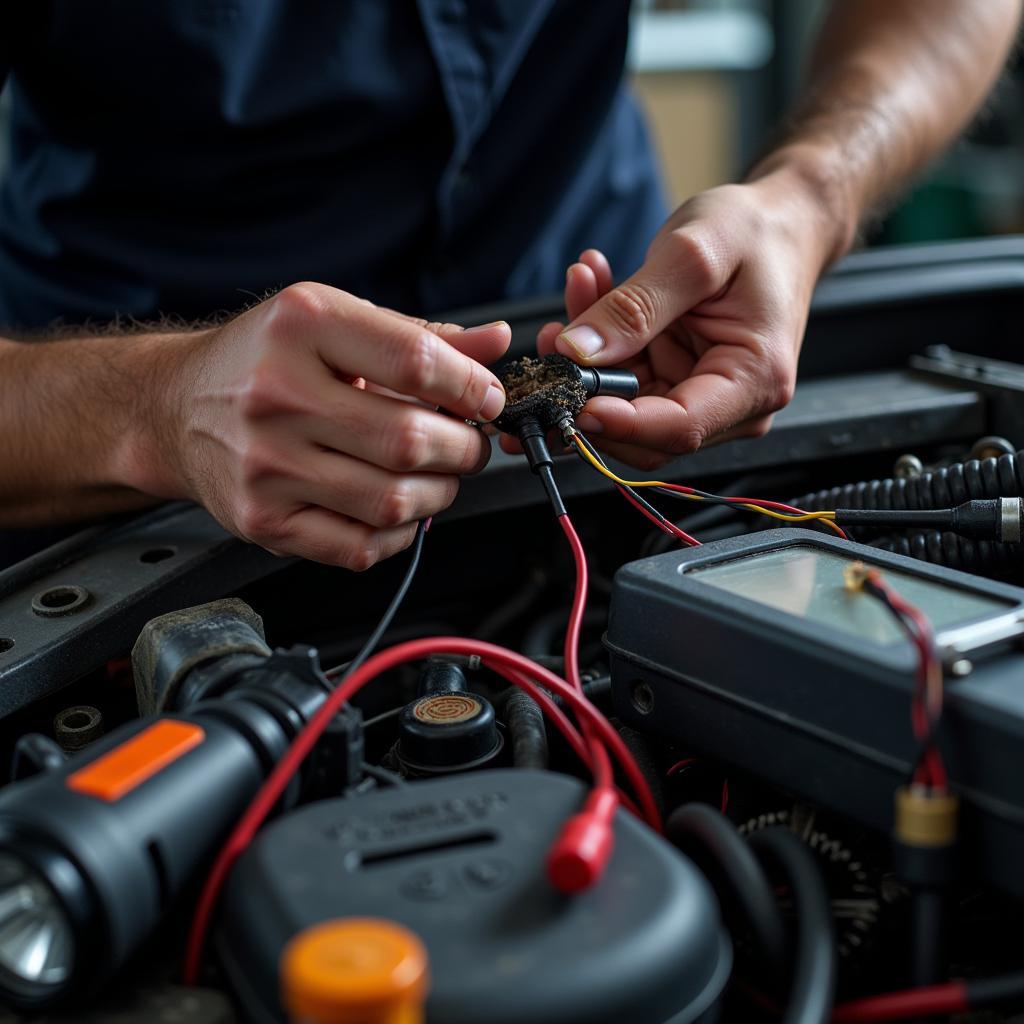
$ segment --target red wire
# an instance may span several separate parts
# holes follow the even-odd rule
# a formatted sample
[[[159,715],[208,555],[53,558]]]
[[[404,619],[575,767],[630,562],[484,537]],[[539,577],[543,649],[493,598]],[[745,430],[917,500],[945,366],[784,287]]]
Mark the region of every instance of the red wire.
[[[565,678],[579,693],[584,693],[579,667],[579,645],[589,583],[588,569],[585,552],[581,541],[568,514],[564,513],[557,518],[569,544],[575,564],[575,589],[564,644]]]
[[[866,1024],[870,1022],[896,1021],[919,1017],[961,1013],[971,1008],[966,984],[961,980],[948,983],[908,990],[894,992],[853,1001],[834,1007],[831,1020],[835,1024]]]
[[[619,489],[622,496],[653,524],[664,532],[690,546],[700,546],[700,542],[670,521],[661,521],[654,516],[645,508],[627,491],[620,487]]]
[[[871,583],[884,593],[891,606],[910,620],[912,627],[907,632],[918,653],[918,666],[915,676],[915,688],[912,701],[911,716],[912,727],[916,738],[922,742],[927,735],[930,727],[929,718],[936,718],[941,712],[941,693],[935,706],[929,709],[928,677],[935,661],[934,636],[931,623],[921,610],[907,600],[889,585],[879,572],[875,571],[870,574]],[[940,789],[948,789],[948,777],[941,753],[933,741],[926,751],[915,771],[914,783]]]
[[[579,664],[579,646],[589,584],[589,575],[585,552],[582,543],[568,514],[564,513],[557,518],[572,552],[575,565],[575,582],[574,595],[564,642],[564,663],[566,680],[573,686],[579,695],[583,696],[583,687]],[[596,788],[614,790],[614,778],[607,752],[586,721],[581,723],[583,735],[590,749]]]
[[[187,983],[194,984],[197,980],[207,931],[222,888],[235,861],[245,850],[326,728],[344,703],[380,674],[404,662],[422,660],[434,654],[443,653],[480,656],[486,666],[537,698],[541,686],[561,697],[583,721],[588,722],[615,756],[631,786],[635,789],[644,818],[656,830],[660,831],[661,823],[656,803],[643,775],[618,733],[597,709],[564,680],[516,652],[486,642],[456,637],[440,637],[408,641],[381,652],[369,659],[329,695],[323,705],[297,736],[254,797],[216,858],[197,904],[187,943],[184,974]],[[529,686],[519,673],[536,681]]]

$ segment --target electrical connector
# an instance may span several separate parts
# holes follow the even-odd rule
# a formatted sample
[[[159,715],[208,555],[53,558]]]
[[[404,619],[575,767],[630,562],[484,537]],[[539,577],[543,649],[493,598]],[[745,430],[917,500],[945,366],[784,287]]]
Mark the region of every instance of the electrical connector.
[[[548,879],[558,891],[569,894],[586,890],[600,880],[610,858],[614,844],[612,821],[619,804],[617,794],[611,788],[600,788],[592,791],[582,810],[567,821],[549,852],[546,866]]]
[[[893,843],[894,864],[897,874],[911,891],[911,976],[916,985],[934,984],[945,980],[946,952],[946,921],[950,889],[956,878],[958,798],[946,790],[910,784],[897,790],[895,797]]]

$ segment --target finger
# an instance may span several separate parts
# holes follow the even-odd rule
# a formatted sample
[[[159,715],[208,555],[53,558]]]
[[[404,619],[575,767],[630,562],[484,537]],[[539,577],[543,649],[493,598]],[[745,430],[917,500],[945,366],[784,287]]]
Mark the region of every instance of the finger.
[[[591,248],[584,251],[579,258],[579,262],[586,264],[593,272],[597,281],[598,296],[603,295],[613,287],[613,276],[609,262],[604,254],[599,250]]]
[[[365,377],[385,387],[441,407],[466,419],[493,420],[504,406],[504,392],[496,377],[485,367],[424,326],[380,310],[336,289],[312,286],[293,286],[278,295],[275,301],[283,304],[284,331],[290,330],[314,345],[321,358],[333,372]],[[497,328],[484,328],[483,337]]]
[[[435,332],[445,339],[456,350],[484,365],[490,364],[501,358],[508,350],[512,335],[510,324],[504,321],[498,321],[493,323],[464,329],[448,324],[438,326]]]
[[[755,416],[720,434],[712,436],[705,440],[703,447],[715,445],[735,440],[748,440],[761,438],[770,431],[773,420],[773,415]]]
[[[591,442],[605,455],[646,476],[656,474],[672,457],[666,454],[644,447],[613,442],[592,437]]]
[[[597,398],[588,403],[587,412],[578,417],[577,424],[586,434],[609,441],[638,445],[665,453],[678,454],[697,451],[707,434],[696,425],[691,411],[673,391],[665,396],[642,396],[630,402],[613,398]],[[717,432],[710,428],[707,433]]]
[[[730,272],[728,262],[711,247],[704,247],[693,230],[682,228],[667,234],[652,250],[645,264],[631,277],[606,293],[572,322],[556,341],[557,351],[587,365],[606,365],[618,363],[641,350],[662,331],[696,305],[720,292],[727,282]]]
[[[569,319],[572,320],[581,315],[595,303],[600,297],[596,275],[590,266],[584,263],[575,263],[568,268],[566,276],[565,297],[565,304]]]
[[[482,325],[466,328],[456,324],[443,322],[432,322],[378,306],[384,312],[408,322],[427,329],[443,338],[456,349],[486,365],[500,359],[507,351],[511,341],[512,333],[510,325],[505,321],[497,321]]]
[[[648,474],[655,473],[674,458],[674,455],[639,445],[616,442],[594,435],[588,435],[588,439],[606,455]],[[721,434],[706,439],[701,447],[709,447],[735,440],[747,440],[762,437],[770,428],[772,416],[753,418]]]
[[[289,517],[286,526],[288,533],[280,542],[275,542],[273,550],[278,554],[296,556],[357,571],[364,571],[378,562],[408,547],[414,539],[417,526],[413,524],[386,530],[376,530],[362,523],[355,522],[327,509],[310,506],[298,510]]]
[[[295,468],[293,477],[279,484],[278,495],[299,504],[310,504],[319,506],[379,528],[392,528],[423,519],[440,512],[451,504],[458,492],[458,478],[452,475],[421,473],[405,475],[390,472],[337,452],[316,451]]]
[[[662,396],[642,396],[630,403],[606,397],[595,398],[587,405],[587,429],[610,440],[640,445],[675,455],[695,451],[707,441],[751,419],[781,407],[789,399],[784,395],[776,396],[777,389],[760,380],[763,369],[755,351],[736,347],[723,358],[720,350],[710,350],[693,366],[693,374]]]
[[[420,405],[368,391],[358,390],[330,381],[324,381],[313,398],[315,404],[313,414],[304,419],[302,433],[319,446],[341,452],[384,469],[402,473],[431,472],[463,475],[479,472],[486,464],[490,454],[490,443],[480,430]]]
[[[537,350],[539,355],[547,355],[555,352],[555,341],[560,331],[564,328],[564,324],[557,322],[551,322],[544,325],[537,334]]]

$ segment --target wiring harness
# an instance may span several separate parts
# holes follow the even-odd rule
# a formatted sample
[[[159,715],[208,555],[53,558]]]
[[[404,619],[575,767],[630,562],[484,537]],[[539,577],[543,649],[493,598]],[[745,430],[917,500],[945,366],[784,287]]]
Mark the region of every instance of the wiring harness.
[[[660,812],[646,779],[619,733],[585,696],[578,661],[578,647],[587,598],[588,572],[584,549],[562,501],[549,462],[542,460],[537,467],[573,556],[576,572],[575,592],[564,642],[565,679],[520,654],[487,642],[457,637],[442,637],[409,641],[369,657],[410,587],[420,559],[427,522],[419,525],[407,574],[384,616],[356,658],[347,667],[330,670],[331,678],[342,677],[321,708],[298,735],[258,791],[221,850],[205,882],[193,919],[186,949],[184,976],[189,985],[198,981],[207,933],[221,892],[232,866],[247,848],[338,711],[365,686],[395,666],[441,654],[470,656],[526,693],[543,710],[593,776],[593,787],[582,809],[567,821],[549,852],[546,867],[549,880],[560,892],[571,893],[586,889],[601,877],[613,848],[613,817],[621,804],[640,816],[652,829],[661,832]],[[618,790],[612,765],[614,757],[636,800]],[[556,697],[575,714],[578,726],[555,701]]]

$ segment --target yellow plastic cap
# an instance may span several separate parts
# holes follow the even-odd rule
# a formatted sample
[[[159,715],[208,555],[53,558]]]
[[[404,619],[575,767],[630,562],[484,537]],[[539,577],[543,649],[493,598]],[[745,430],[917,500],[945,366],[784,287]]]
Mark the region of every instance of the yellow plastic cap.
[[[345,1021],[354,1024],[422,1024],[423,1007],[429,985],[427,951],[416,935],[400,925],[381,919],[346,918],[329,921],[305,930],[290,941],[283,952],[281,964],[282,1002],[291,1020],[323,1024]]]

